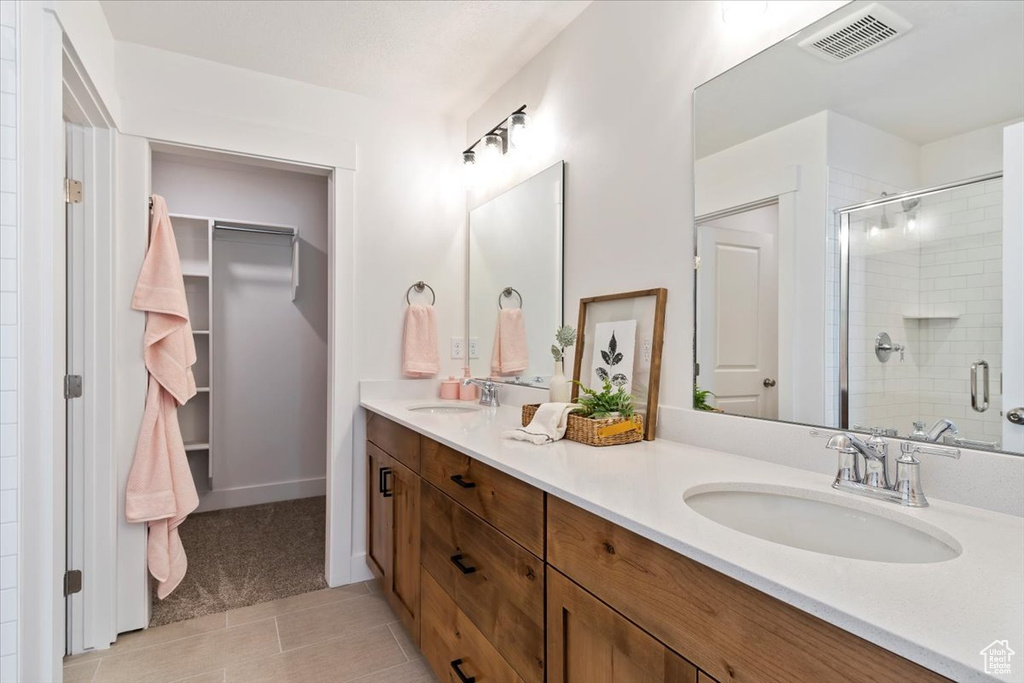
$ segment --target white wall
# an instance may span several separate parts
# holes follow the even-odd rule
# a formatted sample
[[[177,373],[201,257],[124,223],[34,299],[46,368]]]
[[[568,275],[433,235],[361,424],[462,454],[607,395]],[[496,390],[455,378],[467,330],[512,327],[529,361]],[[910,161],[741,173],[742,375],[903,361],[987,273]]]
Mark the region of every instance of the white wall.
[[[356,235],[356,320],[357,367],[360,378],[400,378],[400,346],[405,293],[410,284],[422,279],[436,290],[439,336],[443,339],[463,330],[464,194],[460,164],[464,132],[462,126],[445,117],[371,99],[134,44],[118,43],[118,84],[124,122],[122,132],[165,140],[168,134],[161,121],[173,118],[176,126],[188,125],[190,111],[237,122],[241,125],[269,126],[328,139],[352,141],[358,148],[355,213]],[[462,363],[442,352],[441,375],[461,373]]]
[[[927,187],[952,182],[1001,170],[1003,166],[1003,129],[1017,121],[1008,121],[926,144],[921,147],[919,165],[920,187]]]
[[[7,683],[17,681],[18,625],[19,467],[18,428],[18,301],[17,297],[18,271],[18,193],[19,175],[17,171],[17,59],[18,55],[17,4],[5,2],[0,4],[0,681]]]
[[[210,358],[214,375],[211,396],[197,396],[195,410],[201,410],[203,427],[208,421],[207,400],[213,403],[212,456],[214,460],[213,490],[209,492],[205,475],[198,483],[201,511],[323,494],[324,488],[327,423],[328,232],[328,182],[325,176],[154,153],[152,176],[153,192],[164,196],[172,213],[295,226],[300,230],[300,286],[294,302],[290,297],[292,251],[289,238],[255,237],[220,231],[216,233],[213,263],[212,337],[196,336],[205,376],[196,378],[209,384]],[[205,469],[207,451],[189,453]],[[200,285],[204,304],[210,290]]]
[[[527,176],[561,158],[566,161],[565,220],[566,276],[564,299],[567,320],[573,320],[580,297],[659,286],[669,288],[661,396],[662,405],[690,407],[692,400],[692,231],[693,221],[691,117],[691,93],[697,85],[844,4],[840,2],[771,3],[768,13],[756,26],[742,27],[722,23],[719,3],[605,2],[593,4],[469,118],[466,140],[471,142],[523,103],[529,106],[540,149],[516,168],[508,182]],[[819,323],[814,334],[821,338],[823,325]]]

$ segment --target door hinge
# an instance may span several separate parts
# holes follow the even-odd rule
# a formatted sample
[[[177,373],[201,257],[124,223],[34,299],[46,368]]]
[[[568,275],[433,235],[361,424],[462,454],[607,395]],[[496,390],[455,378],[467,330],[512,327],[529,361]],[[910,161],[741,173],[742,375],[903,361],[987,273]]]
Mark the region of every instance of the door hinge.
[[[64,178],[64,195],[65,203],[81,203],[83,199],[83,186],[81,181],[68,178]]]
[[[81,375],[66,375],[64,378],[64,398],[67,399],[80,398],[83,394],[83,379]]]
[[[701,257],[699,256],[695,256],[694,259],[694,268],[695,270],[699,270],[701,263]]]
[[[83,575],[81,570],[68,570],[64,576],[64,597],[78,593],[82,591],[83,583]]]
[[[699,377],[700,371],[700,365],[699,363],[695,363],[695,375],[698,375]]]

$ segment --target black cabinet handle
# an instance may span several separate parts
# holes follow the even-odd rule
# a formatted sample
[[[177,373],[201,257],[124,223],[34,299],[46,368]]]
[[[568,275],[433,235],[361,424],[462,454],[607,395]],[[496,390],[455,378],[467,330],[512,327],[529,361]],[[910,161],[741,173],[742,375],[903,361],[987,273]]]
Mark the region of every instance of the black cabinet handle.
[[[467,566],[462,563],[464,556],[463,554],[456,554],[450,557],[451,562],[456,565],[463,574],[471,574],[477,571],[475,567]]]
[[[474,676],[467,676],[460,668],[464,661],[460,658],[450,662],[451,667],[462,683],[475,683],[476,679]]]
[[[381,492],[384,497],[393,497],[393,491],[388,487],[387,476],[393,474],[392,468],[388,467],[385,467],[380,469],[381,475]]]
[[[461,474],[451,475],[450,479],[454,482],[461,487],[465,489],[470,489],[476,486],[475,482],[466,481]]]
[[[385,492],[384,477],[384,472],[385,468],[379,466],[378,471],[378,492],[382,494]]]

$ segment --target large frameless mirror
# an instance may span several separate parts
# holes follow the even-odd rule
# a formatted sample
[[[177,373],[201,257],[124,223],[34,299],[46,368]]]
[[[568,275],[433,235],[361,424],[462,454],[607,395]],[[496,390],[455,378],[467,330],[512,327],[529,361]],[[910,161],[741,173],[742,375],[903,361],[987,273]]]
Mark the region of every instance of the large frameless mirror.
[[[494,380],[547,388],[554,363],[550,352],[556,330],[563,322],[563,161],[553,165],[472,210],[469,215],[469,367],[474,377],[488,377]]]
[[[1024,126],[1024,2],[853,2],[698,88],[694,94],[695,148],[695,408],[746,416],[900,436],[971,448],[1024,453],[1024,283],[1019,254],[1003,247],[1020,242],[1023,228],[1011,207],[1021,205],[1024,188],[1003,185],[1003,169],[1021,162],[1022,151],[1007,142]]]

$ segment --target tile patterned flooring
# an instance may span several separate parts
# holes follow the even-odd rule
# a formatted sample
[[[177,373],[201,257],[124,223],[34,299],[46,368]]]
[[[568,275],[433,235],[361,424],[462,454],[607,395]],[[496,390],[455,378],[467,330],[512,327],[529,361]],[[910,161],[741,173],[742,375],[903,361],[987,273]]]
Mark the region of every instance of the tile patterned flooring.
[[[431,683],[437,680],[383,598],[375,581],[308,593],[122,635],[110,649],[65,658],[64,683]]]

